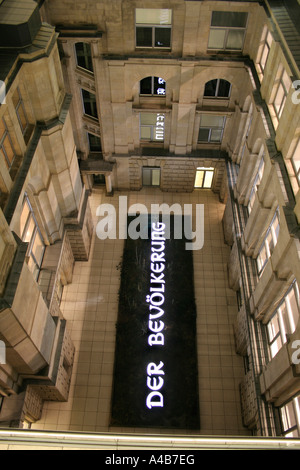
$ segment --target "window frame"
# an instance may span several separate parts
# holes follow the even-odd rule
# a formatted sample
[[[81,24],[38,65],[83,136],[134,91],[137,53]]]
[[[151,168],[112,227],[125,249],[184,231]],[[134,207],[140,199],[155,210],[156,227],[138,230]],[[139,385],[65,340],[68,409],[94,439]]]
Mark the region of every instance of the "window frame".
[[[141,112],[140,115],[140,142],[143,143],[158,143],[163,144],[165,141],[165,130],[166,114],[164,113],[145,113]],[[156,115],[156,123],[150,124],[143,124],[142,121],[142,116],[145,115]],[[149,128],[150,130],[150,139],[146,138],[142,138],[142,128]],[[159,115],[164,117],[162,121],[160,121],[164,123],[161,130],[158,126],[158,119]],[[157,138],[157,134],[158,135],[162,136],[162,138]]]
[[[282,431],[283,436],[291,438],[292,437],[300,437],[300,395],[298,395],[281,407],[280,408],[280,415],[281,419]],[[290,423],[292,418],[294,418],[295,424]],[[292,410],[293,416],[291,417],[290,414]]]
[[[264,154],[261,158],[259,166],[253,183],[249,198],[249,201],[247,206],[248,212],[249,217],[251,213],[251,212],[253,208],[255,197],[255,195],[258,189],[258,187],[262,180],[265,167],[264,156]]]
[[[143,187],[153,187],[160,188],[161,184],[161,168],[159,167],[143,167],[142,170],[142,183]],[[153,173],[154,171],[158,171],[159,173],[159,184],[153,184]],[[145,181],[145,172],[148,171],[150,172],[150,176],[151,184],[146,184]]]
[[[36,269],[36,273],[35,279],[38,280],[39,275],[42,268],[43,261],[45,253],[46,247],[44,240],[37,221],[35,217],[34,212],[31,205],[27,194],[25,194],[22,207],[21,215],[22,215],[25,207],[27,205],[28,213],[24,226],[22,233],[20,233],[20,237],[24,242],[28,243],[27,256],[33,260],[34,265]],[[33,251],[37,237],[39,236],[43,248],[40,263],[35,255]],[[34,227],[29,241],[26,242],[26,234],[32,222]],[[35,271],[32,272],[34,276]]]
[[[204,167],[200,167],[196,169],[195,181],[194,185],[194,189],[210,189],[212,188],[215,175],[215,168],[213,167],[206,168]],[[199,172],[203,172],[203,176],[201,186],[199,185],[196,186],[197,179],[198,175]],[[212,176],[210,186],[205,186],[206,177],[208,173],[212,173]]]
[[[4,155],[4,160],[9,171],[11,170],[15,161],[17,157],[17,154],[14,147],[8,128],[6,122],[4,118],[2,118],[2,122],[4,127],[4,131],[2,136],[0,138],[0,154]],[[6,150],[5,147],[5,142],[7,138],[13,155],[13,156],[12,160],[10,160]]]
[[[207,48],[208,51],[228,51],[235,52],[242,51],[244,46],[246,34],[247,26],[248,26],[249,16],[248,12],[226,11],[222,12],[217,10],[212,10],[211,20],[209,34]],[[226,26],[222,26],[212,25],[213,21],[213,17],[214,13],[243,13],[247,14],[246,22],[244,27]],[[232,48],[228,47],[228,43],[229,37],[231,31],[243,31],[243,38],[241,47],[237,48]],[[212,47],[209,45],[212,31],[221,31],[223,30],[224,32],[223,47]]]
[[[140,81],[140,96],[143,97],[152,97],[165,98],[166,96],[166,81],[161,77],[153,76],[149,76],[144,78]],[[141,89],[142,87],[142,82],[147,79],[151,79],[151,93],[142,93]],[[164,93],[155,93],[155,89],[156,85],[155,83],[155,79],[159,80],[158,81],[158,85],[164,85],[165,88],[157,88],[157,90],[162,89],[164,90]],[[160,82],[161,80],[161,84]]]
[[[283,112],[291,86],[292,86],[292,82],[285,68],[283,66],[282,69],[280,73],[278,71],[278,79],[275,80],[276,84],[276,86],[273,92],[274,96],[271,102],[271,105],[275,114],[275,116],[278,122],[279,122]],[[283,89],[283,95],[281,99],[280,98],[279,112],[275,103],[277,99],[279,96],[280,89]],[[286,73],[286,78],[288,78],[290,82],[290,83],[288,90],[284,81],[284,76]]]
[[[76,60],[76,64],[79,69],[94,75],[94,68],[92,52],[91,44],[87,42],[81,41],[80,41],[76,43],[75,42],[74,47]],[[89,68],[80,65],[78,60],[80,56],[78,54],[77,45],[81,44],[85,47],[89,47],[89,50],[90,54],[85,54],[84,50],[83,53],[81,57],[83,57],[85,62],[90,62],[90,63],[92,70]]]
[[[300,137],[299,137],[295,146],[293,153],[291,157],[291,161],[295,176],[296,176],[298,184],[300,187]],[[299,167],[298,170],[295,162],[296,158],[296,153],[298,153],[299,155]]]
[[[81,94],[83,107],[83,111],[85,116],[95,120],[99,121],[99,116],[97,104],[97,99],[96,94],[87,90],[83,88],[81,88]],[[96,114],[94,117],[93,115],[88,113],[86,109],[86,101],[84,95],[86,93],[87,93],[91,96],[92,96],[96,97],[94,101],[90,101],[91,109],[93,103],[95,106]]]
[[[223,123],[222,127],[220,126],[201,126],[201,123],[203,116],[211,116],[208,114],[202,113],[200,119],[200,124],[198,134],[198,138],[197,140],[198,144],[202,144],[206,143],[213,144],[221,144],[224,134],[226,123],[226,115],[221,115],[223,114],[217,115],[213,115],[215,116],[222,117],[223,119]],[[208,140],[200,140],[200,131],[207,130],[208,130]],[[212,135],[214,131],[221,131],[220,137],[219,140],[212,140]]]
[[[17,103],[15,105],[15,109],[19,123],[23,135],[24,137],[30,125],[25,107],[24,103],[19,87],[17,87],[18,99]],[[20,108],[22,109],[23,113],[26,123],[25,127],[23,126],[22,119],[19,112]]]
[[[227,80],[218,78],[219,79],[214,79],[210,80],[205,84],[204,93],[203,97],[206,99],[227,100],[229,100],[231,95],[232,88],[232,84]],[[229,89],[228,96],[218,96],[219,91],[221,82],[225,82],[229,84],[230,85]],[[207,95],[205,94],[206,86],[210,83],[215,81],[217,81],[216,85],[215,94],[213,95]]]
[[[145,23],[137,23],[137,9],[135,9],[135,45],[136,49],[149,49],[172,50],[172,31],[173,13],[172,9],[166,9],[152,8],[146,10],[167,10],[171,12],[171,24],[167,24]],[[165,29],[170,30],[170,46],[156,46],[156,29]],[[138,28],[143,28],[152,29],[152,34],[151,32],[152,38],[151,45],[137,45],[138,39],[138,33],[137,35]],[[142,8],[138,9],[142,11]]]
[[[256,261],[259,279],[261,277],[264,271],[268,261],[272,255],[275,248],[277,244],[279,236],[280,228],[279,208],[277,208],[271,222],[268,227],[266,234],[262,243],[260,247],[258,255]],[[259,259],[264,250],[266,254],[266,258],[262,263]],[[278,233],[277,235],[274,226],[276,219],[278,222]],[[273,247],[270,246],[269,239],[270,234],[273,243]],[[261,264],[261,266],[258,265]]]
[[[265,26],[265,30],[263,32],[261,41],[262,45],[260,46],[260,50],[258,54],[258,57],[256,62],[260,72],[263,76],[267,63],[274,38],[271,32],[268,28],[269,27]],[[262,60],[264,60],[264,63],[262,63]],[[264,55],[266,57],[263,59]]]

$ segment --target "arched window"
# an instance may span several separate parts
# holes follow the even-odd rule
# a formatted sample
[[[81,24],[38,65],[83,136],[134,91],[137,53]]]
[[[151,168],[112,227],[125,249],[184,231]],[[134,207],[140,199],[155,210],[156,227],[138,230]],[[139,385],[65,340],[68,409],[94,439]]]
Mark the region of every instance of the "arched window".
[[[204,96],[204,97],[217,98],[228,98],[230,97],[231,89],[231,83],[223,79],[215,79],[206,83],[205,87]]]
[[[81,42],[75,45],[77,62],[77,65],[82,68],[88,71],[94,73],[92,57],[91,48],[90,44]]]
[[[145,96],[165,96],[166,94],[166,83],[164,79],[159,77],[150,77],[152,76],[144,78],[140,82],[140,95]]]

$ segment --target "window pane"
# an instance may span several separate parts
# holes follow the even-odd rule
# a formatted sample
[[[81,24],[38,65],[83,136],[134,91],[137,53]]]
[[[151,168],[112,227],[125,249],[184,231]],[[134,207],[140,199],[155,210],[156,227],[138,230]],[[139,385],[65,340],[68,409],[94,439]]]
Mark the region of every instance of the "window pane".
[[[84,105],[84,110],[85,114],[92,117],[96,119],[98,119],[98,114],[95,94],[89,92],[85,90],[82,90],[83,99]]]
[[[27,203],[25,203],[21,214],[20,223],[20,236],[23,240],[24,235],[25,236],[24,232],[26,225],[30,212],[30,211],[29,207]]]
[[[32,249],[32,253],[36,261],[38,266],[40,267],[41,265],[44,253],[44,245],[43,240],[42,240],[38,231],[36,231],[36,234],[34,242]]]
[[[221,142],[222,138],[222,136],[223,130],[217,129],[212,129],[210,139],[211,142]]]
[[[280,83],[278,88],[274,102],[274,106],[278,115],[282,114],[281,113],[281,110],[283,106],[285,99],[285,91],[282,84]]]
[[[216,96],[217,86],[218,80],[216,79],[214,80],[212,80],[206,83],[205,87],[204,96],[210,97],[214,97]]]
[[[165,80],[159,77],[153,77],[154,81],[154,94],[156,95],[160,95],[162,96],[166,94],[166,84]]]
[[[299,139],[293,155],[292,159],[296,173],[298,173],[298,172],[300,168],[300,139]]]
[[[10,139],[8,133],[7,133],[2,143],[2,148],[6,161],[8,167],[9,169],[12,165],[15,155]]]
[[[136,46],[139,47],[152,47],[152,27],[137,27],[136,30]]]
[[[266,249],[265,244],[264,244],[260,251],[260,252],[257,259],[259,273],[260,271],[260,274],[265,265],[268,258]]]
[[[144,168],[143,171],[143,185],[147,186],[151,186],[152,178],[151,180],[152,174],[151,169],[147,168]]]
[[[171,43],[171,29],[169,28],[155,28],[155,47],[170,47]]]
[[[151,127],[147,127],[143,126],[140,131],[140,136],[141,140],[145,140],[150,141],[151,139],[152,134],[151,131],[152,128]]]
[[[203,114],[201,117],[201,127],[216,127],[223,128],[224,118],[224,116],[215,115]]]
[[[152,77],[148,77],[141,80],[140,85],[140,94],[143,94],[152,95]]]
[[[211,29],[209,37],[208,46],[208,48],[213,49],[224,49],[225,38],[226,34],[226,30],[224,29]]]
[[[271,355],[273,359],[282,347],[282,340],[280,334],[276,339],[271,345],[270,350],[271,348]]]
[[[152,172],[152,186],[159,186],[160,184],[160,169],[153,169]]]
[[[219,79],[219,84],[217,96],[219,97],[223,97],[225,98],[229,97],[230,93],[231,85],[228,81],[221,79],[220,81]]]
[[[20,103],[19,107],[16,110],[19,121],[22,131],[23,135],[25,133],[28,126],[28,120],[25,111],[23,103]]]
[[[205,173],[205,177],[203,185],[203,188],[207,188],[207,189],[211,188],[214,172],[212,171],[206,171]]]
[[[209,142],[210,129],[204,129],[200,128],[199,132],[198,141],[201,142]]]
[[[196,174],[195,184],[195,188],[202,188],[204,177],[204,171],[200,170],[200,171],[198,170]]]
[[[244,38],[245,33],[244,30],[230,30],[228,33],[227,41],[226,45],[226,49],[233,50],[241,50],[243,46]]]
[[[268,329],[269,337],[270,342],[272,342],[279,332],[280,331],[278,318],[278,314],[276,313],[269,323],[268,325]]]
[[[290,333],[294,333],[295,329],[296,331],[297,324],[299,320],[299,310],[297,301],[295,291],[293,288],[292,291],[288,294],[288,298],[287,300],[289,304],[289,315]]]
[[[212,17],[211,26],[218,26],[235,27],[239,27],[243,28],[246,27],[247,21],[248,13],[244,12],[231,12],[217,11],[213,11],[212,13]]]
[[[88,137],[90,150],[92,152],[102,152],[102,150],[101,141],[99,137],[92,134],[88,133]]]
[[[165,24],[170,26],[172,23],[172,10],[168,9],[158,9],[136,8],[136,24],[144,24],[161,25]]]
[[[23,235],[23,241],[26,243],[30,243],[34,234],[35,228],[36,228],[35,223],[35,222],[32,216],[31,217],[29,223],[24,234]]]
[[[141,124],[144,125],[155,125],[156,123],[157,114],[155,113],[141,113]]]
[[[93,64],[92,60],[91,47],[89,44],[85,43],[77,43],[75,46],[76,50],[77,62],[78,66],[83,68],[89,71],[93,72]]]

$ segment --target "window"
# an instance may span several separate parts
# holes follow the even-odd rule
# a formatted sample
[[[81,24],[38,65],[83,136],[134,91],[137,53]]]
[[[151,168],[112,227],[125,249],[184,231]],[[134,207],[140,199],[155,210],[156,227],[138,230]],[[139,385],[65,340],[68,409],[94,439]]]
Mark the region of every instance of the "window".
[[[206,83],[205,87],[204,96],[204,97],[223,98],[229,98],[230,96],[231,89],[231,85],[228,81],[221,79],[215,79]]]
[[[140,113],[140,137],[141,141],[156,142],[164,142],[165,124],[165,115],[162,113]]]
[[[19,88],[18,88],[13,98],[13,100],[16,112],[23,136],[25,135],[27,130],[28,130],[29,124],[24,104]]]
[[[198,138],[198,142],[216,143],[220,143],[222,140],[226,119],[226,117],[220,115],[202,114],[201,117],[199,133]]]
[[[300,138],[299,138],[294,151],[291,159],[292,163],[299,185],[300,185]]]
[[[13,143],[9,134],[5,120],[4,121],[4,117],[0,123],[0,154],[2,158],[3,158],[8,169],[9,170],[11,169],[14,161],[16,157],[16,153],[14,149]]]
[[[208,44],[208,49],[227,50],[242,50],[243,46],[246,27],[247,23],[248,13],[240,12],[233,12],[213,11],[212,15],[210,32]]]
[[[75,46],[77,62],[77,65],[82,68],[88,71],[93,73],[94,69],[93,68],[93,62],[92,57],[91,48],[90,44],[84,43],[77,43]]]
[[[98,114],[97,107],[96,98],[95,94],[94,94],[82,89],[82,95],[83,99],[84,111],[85,115],[86,115],[95,119],[98,119]]]
[[[300,396],[299,395],[280,409],[281,418],[284,436],[288,438],[295,438],[300,436]]]
[[[214,168],[203,168],[201,167],[197,169],[195,181],[195,188],[211,189],[214,173]]]
[[[171,46],[171,36],[172,14],[172,10],[164,9],[142,9],[138,8],[136,11],[136,46],[146,48],[165,48],[169,49]]]
[[[141,95],[152,96],[165,96],[166,94],[166,83],[164,79],[157,77],[148,77],[141,80],[140,85],[140,93]]]
[[[296,329],[299,318],[299,289],[296,280],[289,289],[280,305],[272,317],[267,326],[270,350],[272,358],[273,358],[287,341],[287,335],[294,333]]]
[[[280,224],[279,226],[279,222],[278,209],[276,212],[269,227],[265,238],[259,252],[257,259],[258,274],[261,276],[264,270],[268,260],[271,256],[277,243],[278,239]]]
[[[273,40],[272,34],[269,31],[267,27],[266,26],[263,32],[262,39],[261,41],[262,45],[259,49],[258,59],[257,61],[259,69],[261,73],[265,73],[264,72],[269,55],[271,47]]]
[[[44,254],[45,250],[45,245],[40,231],[38,225],[34,216],[33,211],[27,196],[25,196],[20,222],[20,229],[21,237],[22,241],[28,243],[28,252],[29,261],[28,265],[36,280],[37,280],[40,272]]]
[[[262,157],[252,188],[250,195],[248,206],[248,210],[249,216],[251,212],[254,204],[255,199],[255,195],[258,189],[258,187],[262,179],[264,170],[264,158]]]
[[[152,168],[144,167],[143,170],[143,186],[151,186],[158,187],[160,186],[161,170],[160,168]]]
[[[284,107],[286,102],[287,96],[291,86],[291,80],[287,73],[283,68],[282,70],[279,74],[279,78],[276,81],[277,84],[275,88],[275,93],[274,97],[272,101],[272,105],[276,115],[277,119],[279,120],[283,112]]]
[[[88,133],[88,137],[90,150],[91,153],[101,153],[102,151],[102,149],[100,137],[96,136],[93,134]]]

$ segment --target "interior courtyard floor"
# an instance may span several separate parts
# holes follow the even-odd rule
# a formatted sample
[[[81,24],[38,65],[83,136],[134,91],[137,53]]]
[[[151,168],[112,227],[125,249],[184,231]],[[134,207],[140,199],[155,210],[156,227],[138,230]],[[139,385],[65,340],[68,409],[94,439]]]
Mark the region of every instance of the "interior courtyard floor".
[[[95,228],[99,219],[96,215],[97,207],[101,204],[112,204],[118,209],[119,196],[128,196],[128,206],[137,203],[145,204],[149,211],[152,203],[182,204],[204,204],[204,245],[202,250],[194,251],[194,267],[195,293],[197,309],[197,339],[199,382],[200,420],[201,428],[198,434],[205,435],[248,435],[249,431],[243,426],[241,413],[239,385],[244,376],[244,359],[235,353],[234,323],[238,312],[236,293],[228,287],[227,265],[231,249],[224,241],[222,222],[225,205],[220,202],[218,195],[209,190],[196,190],[192,193],[165,193],[157,188],[145,188],[139,192],[115,192],[112,197],[107,197],[104,189],[94,189],[90,201]],[[94,230],[89,262],[75,262],[74,273],[72,283],[64,288],[61,309],[68,323],[68,327],[76,349],[69,399],[67,403],[45,402],[41,420],[33,425],[32,429],[91,432],[162,433],[170,433],[170,430],[161,430],[129,428],[110,428],[110,411],[113,380],[116,327],[118,311],[118,294],[120,286],[120,268],[125,240],[109,240],[101,241]],[[191,432],[180,430],[176,431],[172,430],[171,433],[186,434]]]

